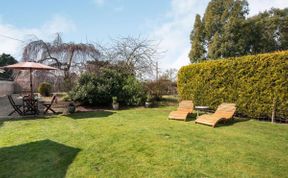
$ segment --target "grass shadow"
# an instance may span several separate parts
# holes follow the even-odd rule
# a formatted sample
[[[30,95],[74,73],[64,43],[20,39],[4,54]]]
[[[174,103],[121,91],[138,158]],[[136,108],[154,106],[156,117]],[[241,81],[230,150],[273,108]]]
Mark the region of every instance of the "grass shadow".
[[[60,178],[65,177],[67,170],[69,166],[77,155],[80,149],[71,147],[49,140],[42,140],[40,141],[32,142],[20,145],[0,148],[0,177],[58,177]]]
[[[197,116],[197,114],[195,113],[191,113],[193,114],[189,114],[186,120],[187,122],[191,122],[196,120]]]
[[[52,118],[58,115],[37,115],[33,116],[29,115],[27,116],[23,116],[15,117],[7,118],[9,117],[0,120],[0,124],[1,126],[1,122],[10,121],[22,121],[31,120],[48,119]]]
[[[96,118],[100,118],[107,117],[115,113],[111,111],[107,111],[103,110],[104,111],[93,111],[83,112],[79,112],[72,114],[66,116],[73,119],[83,119]]]
[[[234,118],[230,120],[225,123],[226,122],[220,122],[215,126],[218,127],[222,127],[231,126],[235,124],[242,123],[240,122],[245,122],[251,120],[248,118]]]

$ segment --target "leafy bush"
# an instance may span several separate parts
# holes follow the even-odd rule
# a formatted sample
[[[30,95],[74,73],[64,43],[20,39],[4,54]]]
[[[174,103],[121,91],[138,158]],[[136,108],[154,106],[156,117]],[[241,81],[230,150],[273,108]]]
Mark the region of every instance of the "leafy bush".
[[[246,56],[235,58],[231,58],[224,60],[218,60],[189,65],[181,68],[178,74],[178,90],[179,94],[182,99],[192,99],[196,105],[207,105],[216,108],[221,102],[235,102],[237,105],[237,113],[241,115],[256,118],[270,118],[271,116],[273,105],[273,100],[277,98],[276,113],[276,117],[281,118],[288,118],[288,51],[281,52]]]
[[[40,96],[50,96],[52,91],[52,85],[50,83],[44,82],[40,84],[38,88],[38,92],[42,95]]]
[[[77,85],[72,90],[69,94],[72,99],[86,105],[111,105],[112,101],[112,96],[117,97],[118,102],[122,105],[138,105],[143,103],[145,99],[145,94],[142,86],[140,82],[133,76],[111,69],[105,69],[98,75],[89,73],[85,73],[81,75]]]
[[[145,102],[146,94],[144,90],[143,84],[133,76],[128,76],[125,80],[122,89],[122,93],[121,91],[120,96],[126,105],[141,105]]]

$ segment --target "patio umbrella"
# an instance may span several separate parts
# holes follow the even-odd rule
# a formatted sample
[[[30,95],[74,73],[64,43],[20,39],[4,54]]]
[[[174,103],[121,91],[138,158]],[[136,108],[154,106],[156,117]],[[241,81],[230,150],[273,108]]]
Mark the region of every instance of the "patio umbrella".
[[[37,70],[57,70],[57,68],[51,67],[40,63],[32,62],[22,62],[15,64],[2,67],[4,68],[14,69],[23,70],[29,70],[30,72],[30,82],[31,96],[33,95],[32,80],[32,71]]]

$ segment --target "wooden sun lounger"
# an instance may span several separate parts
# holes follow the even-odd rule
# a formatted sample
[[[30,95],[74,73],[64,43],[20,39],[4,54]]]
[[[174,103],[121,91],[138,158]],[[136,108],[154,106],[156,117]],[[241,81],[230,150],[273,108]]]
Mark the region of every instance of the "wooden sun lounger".
[[[179,103],[179,108],[178,106],[177,111],[173,111],[169,114],[168,119],[181,120],[187,121],[186,120],[189,114],[193,112],[193,102],[190,100],[184,100]]]
[[[199,116],[196,120],[195,123],[198,123],[213,126],[211,127],[215,127],[218,122],[223,121],[225,122],[232,118],[236,110],[236,105],[233,103],[222,103],[222,104],[218,106],[217,110],[212,114],[207,114]]]

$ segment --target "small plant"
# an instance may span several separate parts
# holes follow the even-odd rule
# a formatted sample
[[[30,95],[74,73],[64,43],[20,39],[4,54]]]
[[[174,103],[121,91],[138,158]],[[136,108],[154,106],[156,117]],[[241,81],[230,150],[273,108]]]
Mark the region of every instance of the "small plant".
[[[117,100],[119,99],[115,96],[113,97],[112,98],[112,106],[114,110],[118,110],[119,108],[119,104]]]
[[[119,99],[115,96],[113,96],[112,99],[112,103],[114,104],[118,103],[117,100]]]
[[[68,113],[72,114],[73,113],[75,112],[76,108],[75,104],[72,102],[71,101],[68,105]]]
[[[148,94],[146,99],[145,106],[147,108],[153,107],[152,106],[153,102],[153,98],[152,95]]]
[[[147,97],[146,102],[152,102],[153,98],[152,95],[148,94]]]
[[[38,88],[38,92],[42,95],[40,96],[50,96],[51,94],[52,89],[52,85],[50,83],[44,82],[40,84]]]

